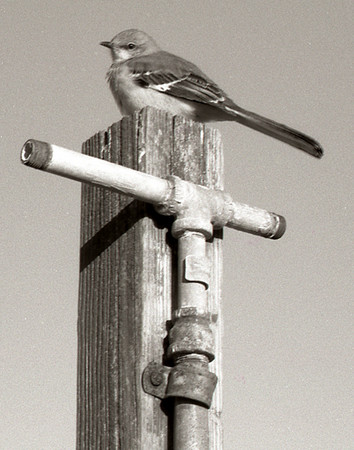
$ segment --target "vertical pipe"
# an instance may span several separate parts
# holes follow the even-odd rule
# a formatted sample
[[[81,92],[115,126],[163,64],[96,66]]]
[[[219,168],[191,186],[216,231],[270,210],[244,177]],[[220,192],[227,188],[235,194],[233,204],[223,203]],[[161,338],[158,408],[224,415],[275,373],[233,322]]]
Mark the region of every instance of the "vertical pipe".
[[[184,231],[178,238],[178,309],[191,308],[195,308],[198,314],[204,315],[208,312],[207,285],[199,279],[197,279],[198,271],[194,273],[196,279],[192,281],[187,276],[187,263],[188,257],[193,257],[194,261],[198,261],[203,265],[206,255],[206,245],[205,236],[199,232]],[[209,449],[208,409],[203,405],[195,401],[180,397],[176,397],[174,405],[174,450],[184,450]],[[193,365],[196,368],[201,367],[205,368],[209,362],[208,357],[202,354],[191,353],[176,357],[175,364],[183,366]]]
[[[207,295],[207,290],[205,284],[200,280],[192,282],[189,278],[187,265],[189,256],[193,257],[202,264],[204,262],[206,255],[206,247],[205,236],[199,232],[185,231],[178,239],[178,308],[196,307],[199,313],[204,313],[208,312]]]
[[[208,409],[190,400],[176,398],[175,403],[174,446],[174,450],[209,450],[208,416]]]

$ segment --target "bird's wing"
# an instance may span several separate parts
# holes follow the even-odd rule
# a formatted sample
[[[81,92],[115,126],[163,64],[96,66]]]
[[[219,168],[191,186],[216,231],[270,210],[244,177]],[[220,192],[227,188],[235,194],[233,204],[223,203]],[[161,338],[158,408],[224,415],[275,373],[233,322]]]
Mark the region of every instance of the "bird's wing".
[[[198,67],[188,61],[166,52],[161,51],[156,53],[131,59],[127,62],[133,78],[137,83],[145,87],[177,97],[193,101],[220,106],[227,98],[225,94],[216,84],[200,71]]]

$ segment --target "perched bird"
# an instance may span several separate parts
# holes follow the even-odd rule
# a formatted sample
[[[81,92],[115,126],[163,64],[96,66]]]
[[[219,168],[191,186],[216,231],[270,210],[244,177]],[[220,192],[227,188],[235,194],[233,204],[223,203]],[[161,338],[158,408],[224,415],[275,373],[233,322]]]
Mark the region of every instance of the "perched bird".
[[[143,32],[135,29],[129,29],[118,34],[110,41],[106,41],[99,43],[110,49],[113,62],[107,74],[107,78],[114,97],[122,114],[128,115],[147,106],[151,106],[168,111],[174,115],[181,115],[193,120],[201,122],[224,121],[235,121],[247,126],[304,151],[318,158],[322,157],[323,151],[320,144],[310,137],[298,131],[249,111],[238,106],[208,77],[194,64],[177,56],[162,50],[150,36]]]

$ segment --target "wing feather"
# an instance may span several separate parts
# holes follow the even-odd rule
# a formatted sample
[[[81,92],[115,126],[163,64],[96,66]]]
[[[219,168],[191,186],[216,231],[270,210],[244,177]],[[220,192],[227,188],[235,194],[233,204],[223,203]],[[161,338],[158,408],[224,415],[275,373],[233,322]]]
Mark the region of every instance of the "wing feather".
[[[183,59],[165,52],[159,52],[154,55],[149,55],[149,58],[143,56],[129,61],[132,75],[136,82],[145,87],[184,99],[209,104],[222,104],[225,100],[226,96],[222,90],[211,80],[201,72],[199,68],[193,64]]]

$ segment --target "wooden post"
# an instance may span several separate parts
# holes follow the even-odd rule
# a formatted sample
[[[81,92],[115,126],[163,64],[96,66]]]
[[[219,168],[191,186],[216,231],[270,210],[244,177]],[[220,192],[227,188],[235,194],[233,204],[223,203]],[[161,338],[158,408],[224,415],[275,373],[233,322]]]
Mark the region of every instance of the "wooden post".
[[[102,188],[82,185],[80,282],[78,331],[78,393],[77,448],[138,449],[164,450],[172,447],[172,405],[167,401],[161,401],[143,391],[141,379],[144,368],[152,361],[166,364],[167,334],[172,312],[176,305],[176,243],[169,231],[172,219],[157,215],[152,206]],[[125,117],[106,131],[96,134],[83,145],[83,153],[162,177],[174,175],[191,182],[214,188],[222,188],[222,153],[220,137],[217,131],[149,107],[131,117]],[[220,377],[209,414],[210,449],[222,449],[220,420],[221,404],[221,362],[220,327],[221,242],[222,232],[218,231],[207,245],[207,254],[210,259],[211,277],[209,292],[210,310],[218,320],[215,325],[216,358],[209,369]]]

